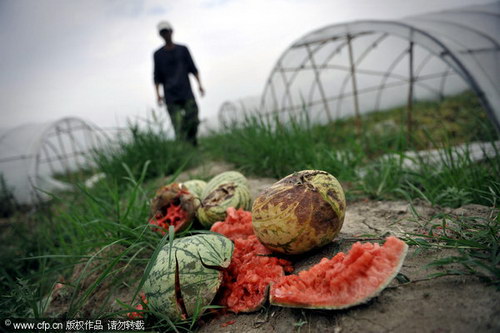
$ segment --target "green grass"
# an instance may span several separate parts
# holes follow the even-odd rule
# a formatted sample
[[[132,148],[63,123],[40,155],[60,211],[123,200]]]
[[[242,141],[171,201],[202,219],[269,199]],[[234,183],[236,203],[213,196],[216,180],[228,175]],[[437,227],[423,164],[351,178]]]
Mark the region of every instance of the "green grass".
[[[162,237],[148,228],[149,203],[160,180],[169,175],[163,182],[172,181],[180,171],[202,164],[203,159],[219,159],[232,163],[245,174],[280,178],[301,169],[323,169],[335,175],[343,184],[350,201],[357,198],[424,200],[432,204],[456,207],[472,202],[498,208],[500,163],[499,157],[487,159],[479,163],[472,162],[468,150],[452,155],[451,145],[478,140],[489,141],[498,140],[497,135],[482,116],[478,117],[478,102],[469,94],[462,94],[439,103],[429,102],[415,104],[415,131],[410,141],[405,130],[403,108],[363,116],[364,136],[358,137],[354,131],[354,119],[342,119],[327,125],[314,125],[304,112],[283,125],[275,119],[249,115],[239,126],[229,126],[222,131],[200,140],[202,146],[198,149],[170,139],[162,122],[131,123],[127,133],[115,145],[95,153],[95,170],[107,176],[90,189],[79,184],[77,192],[56,194],[51,202],[33,214],[14,214],[9,232],[2,235],[0,258],[0,291],[0,313],[2,317],[43,317],[56,282],[64,281],[66,312],[57,315],[72,319],[90,311],[93,317],[117,317],[131,311],[140,300],[114,299],[113,291],[130,290],[130,295],[137,295],[148,271],[148,263],[162,245],[173,240],[170,234]],[[439,224],[447,233],[439,233],[435,220],[427,222],[422,233],[408,236],[407,243],[424,248],[440,247],[457,249],[457,254],[430,264],[444,265],[446,274],[474,275],[498,286],[498,244],[499,224],[498,217],[489,219],[457,219],[453,217],[453,224]],[[416,169],[404,169],[405,150],[442,148],[446,151],[439,169],[417,158]],[[171,331],[190,331],[195,328],[199,316],[185,322],[172,322],[158,314],[160,321],[152,313],[145,311],[147,324]],[[116,312],[108,310],[113,302],[122,305]],[[104,289],[108,292],[95,303],[95,296]],[[442,222],[452,218],[441,215]],[[435,126],[438,113],[440,126]],[[299,328],[306,320],[296,323]]]
[[[145,175],[145,180],[164,177],[173,173],[180,168],[186,168],[200,163],[199,156],[194,147],[187,143],[174,140],[170,138],[170,131],[166,128],[166,124],[153,113],[151,120],[130,122],[126,132],[120,134],[113,144],[109,145],[105,148],[95,151],[93,158],[96,169],[106,174],[106,176],[115,180],[120,184],[130,173],[135,177],[139,177],[145,162],[149,161],[150,163]],[[123,168],[124,163],[129,170]]]
[[[136,179],[130,174],[126,185],[119,187],[114,179],[99,183],[97,187],[89,191],[83,187],[71,196],[67,194],[62,198],[55,197],[50,208],[43,214],[37,214],[37,224],[32,226],[33,230],[22,232],[29,234],[29,240],[22,241],[19,251],[24,253],[14,256],[10,266],[4,269],[2,289],[7,290],[12,286],[17,276],[27,276],[33,284],[30,291],[48,295],[54,284],[62,275],[68,277],[75,265],[84,263],[79,277],[70,287],[72,294],[68,311],[65,315],[69,317],[75,316],[92,291],[106,278],[121,280],[125,277],[116,270],[118,263],[133,268],[143,267],[146,260],[157,245],[159,240],[157,235],[148,230],[147,223],[149,193],[144,190],[142,185],[147,169],[145,165],[140,178]],[[92,274],[92,270],[103,272],[100,278],[94,282],[81,294],[80,283]],[[28,263],[35,268],[28,274],[18,274],[17,267],[25,270]],[[24,280],[18,283],[22,287],[28,282]],[[114,249],[109,256],[107,248]],[[16,310],[6,306],[9,311]],[[9,262],[6,257],[2,262]],[[103,303],[102,312],[106,309]],[[27,250],[23,247],[31,245]],[[43,311],[39,310],[38,315]]]
[[[453,216],[446,214],[439,214],[426,220],[416,214],[416,218],[422,226],[421,232],[409,234],[405,240],[410,245],[422,250],[436,248],[457,250],[454,254],[430,262],[427,267],[442,267],[442,272],[430,274],[430,278],[453,275],[475,276],[494,286],[500,290],[500,249],[499,245],[500,229],[500,214],[494,212],[488,217],[475,217]]]
[[[401,198],[410,200],[417,198],[423,199],[431,204],[452,207],[458,207],[466,204],[475,203],[489,206],[497,204],[500,193],[500,183],[497,176],[500,172],[500,156],[489,158],[480,163],[471,161],[469,151],[457,152],[453,156],[450,149],[441,159],[441,166],[439,167],[421,160],[416,160],[417,170],[407,169],[402,166],[404,154],[401,153],[369,163],[364,168],[364,173],[354,182],[355,186],[353,193],[362,196],[366,195],[374,199],[392,199]]]
[[[19,206],[16,201],[13,194],[13,189],[7,185],[3,174],[0,173],[0,201],[2,204],[0,207],[0,218],[5,218],[13,215],[19,208]]]
[[[145,183],[149,162],[145,162],[137,179],[128,166],[122,165],[127,176],[120,180],[108,177],[98,183],[91,190],[79,185],[75,193],[65,193],[60,197],[55,195],[46,210],[35,215],[36,223],[27,224],[21,223],[12,229],[17,233],[3,242],[0,288],[2,293],[0,301],[0,314],[2,318],[17,317],[44,318],[48,315],[67,318],[119,318],[134,310],[139,301],[139,293],[155,258],[161,248],[173,240],[173,229],[163,237],[151,229],[148,224],[150,199],[156,190],[154,182]],[[186,321],[172,322],[165,315],[145,310],[143,314],[149,326],[176,331],[193,331],[203,311],[201,304],[194,316]],[[64,307],[49,307],[51,296],[58,294],[51,303],[63,302]],[[61,292],[54,292],[54,286],[61,281],[64,286]],[[189,229],[176,236],[181,237],[194,231]],[[119,309],[110,310],[113,303],[121,305]],[[166,182],[173,181],[180,168]],[[126,300],[119,297],[124,294],[128,295]]]
[[[478,163],[471,161],[469,150],[453,152],[452,146],[479,140],[488,142],[498,140],[497,134],[480,108],[478,100],[471,93],[465,93],[440,102],[423,102],[415,104],[413,117],[415,122],[412,136],[408,136],[404,122],[404,108],[398,108],[363,116],[363,136],[356,135],[354,118],[342,119],[326,125],[311,124],[306,112],[293,117],[285,124],[276,118],[257,114],[247,115],[242,123],[228,125],[221,131],[206,138],[201,142],[209,157],[230,162],[247,174],[281,178],[295,171],[306,169],[322,169],[336,176],[348,189],[348,198],[368,197],[376,199],[421,198],[433,204],[455,207],[468,203],[488,204],[500,195],[500,183],[496,180],[500,170],[500,160],[497,156]],[[406,151],[443,148],[445,153],[441,157],[441,168],[429,164],[423,159],[413,160],[418,168],[406,169],[403,164]]]
[[[315,137],[312,137],[307,129],[307,118],[293,119],[288,126],[284,126],[274,118],[270,121],[263,117],[248,114],[243,125],[239,126],[234,125],[226,129],[226,133],[212,136],[203,140],[203,144],[209,155],[223,159],[236,165],[245,173],[271,177],[276,177],[287,174],[295,170],[307,168],[307,163],[316,159],[318,152],[307,148],[315,145]]]

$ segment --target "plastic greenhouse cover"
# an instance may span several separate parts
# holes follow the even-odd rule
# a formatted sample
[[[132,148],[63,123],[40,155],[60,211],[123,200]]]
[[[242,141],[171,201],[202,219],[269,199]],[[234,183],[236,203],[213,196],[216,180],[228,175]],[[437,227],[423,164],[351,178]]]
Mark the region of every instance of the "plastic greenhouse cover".
[[[223,103],[219,109],[218,114],[218,120],[217,124],[213,123],[212,126],[216,126],[225,125],[241,122],[246,115],[253,114],[259,111],[260,103],[260,96],[247,96],[234,101],[227,101]]]
[[[66,190],[72,187],[68,184],[52,178],[54,174],[63,174],[69,171],[73,171],[89,163],[85,156],[87,152],[103,143],[104,138],[101,133],[96,127],[76,118],[66,118],[56,122],[39,124],[30,124],[22,125],[4,132],[0,138],[0,171],[6,182],[7,188],[11,191],[18,202],[24,204],[31,204],[48,197],[47,193],[56,190]]]
[[[468,89],[475,91],[495,125],[500,129],[500,69],[499,65],[500,37],[500,1],[487,5],[473,6],[405,18],[397,21],[381,21],[367,20],[332,25],[310,32],[292,44],[281,56],[270,75],[262,96],[261,109],[265,112],[298,112],[305,107],[313,120],[322,122],[354,114],[357,102],[359,113],[368,112],[406,104],[410,82],[410,48],[413,55],[413,99],[436,99]]]

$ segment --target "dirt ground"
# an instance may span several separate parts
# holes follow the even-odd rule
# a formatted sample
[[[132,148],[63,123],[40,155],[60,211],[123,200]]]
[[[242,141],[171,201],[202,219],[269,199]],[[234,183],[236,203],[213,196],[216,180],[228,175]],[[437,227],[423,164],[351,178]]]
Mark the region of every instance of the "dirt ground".
[[[377,297],[365,304],[345,310],[335,311],[290,309],[266,305],[262,310],[251,314],[227,314],[207,321],[200,327],[199,332],[335,332],[432,332],[436,333],[455,332],[500,332],[500,292],[474,277],[454,276],[426,279],[430,273],[438,272],[439,268],[425,269],[426,265],[433,260],[452,254],[449,250],[432,250],[418,251],[411,246],[401,271],[412,282],[404,284],[394,281]],[[295,272],[307,269],[325,257],[330,258],[340,251],[347,251],[359,237],[384,238],[388,235],[402,236],[406,233],[419,232],[423,223],[430,221],[440,212],[460,216],[486,217],[493,213],[490,208],[477,205],[470,205],[455,209],[434,207],[422,202],[413,203],[413,207],[420,217],[416,218],[409,203],[404,201],[366,201],[348,202],[344,225],[340,234],[333,243],[317,251],[294,259]],[[181,174],[177,180],[182,181],[195,177],[213,175],[232,168],[225,164],[211,164]],[[248,178],[253,198],[264,189],[277,180],[269,178]],[[122,301],[127,299],[126,295],[121,295]]]

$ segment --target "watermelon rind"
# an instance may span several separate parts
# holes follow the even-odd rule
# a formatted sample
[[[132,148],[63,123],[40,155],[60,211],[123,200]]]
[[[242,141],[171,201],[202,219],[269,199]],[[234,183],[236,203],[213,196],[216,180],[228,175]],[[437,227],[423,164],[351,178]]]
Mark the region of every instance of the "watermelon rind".
[[[370,300],[379,295],[387,287],[400,271],[408,250],[408,245],[402,241],[394,237],[387,237],[386,244],[389,240],[394,244],[397,240],[397,244],[401,247],[398,257],[397,265],[394,265],[383,281],[372,291],[369,294],[342,305],[336,305],[332,299],[331,304],[317,304],[313,302],[301,301],[288,302],[280,297],[276,297],[276,283],[271,285],[271,289],[269,297],[270,304],[282,307],[314,309],[333,310],[338,310],[345,309],[366,303]],[[361,272],[359,274],[366,274],[366,270]],[[314,293],[314,290],[309,292]],[[368,276],[364,275],[367,279]]]
[[[146,298],[151,309],[159,313],[165,314],[173,321],[183,320],[183,311],[178,305],[175,288],[176,259],[179,266],[179,283],[187,314],[190,317],[204,306],[209,305],[214,298],[223,280],[223,271],[212,267],[227,268],[231,261],[234,245],[228,238],[217,234],[201,234],[173,240],[172,247],[169,243],[161,249],[143,286]]]
[[[200,198],[202,197],[203,191],[207,184],[205,181],[197,179],[193,179],[182,183],[182,185],[188,189],[190,193],[194,195],[195,197]]]
[[[200,206],[197,211],[197,215],[198,219],[203,226],[207,228],[211,227],[215,222],[222,221],[227,217],[227,209],[231,207],[237,209],[241,208],[245,210],[249,210],[251,206],[251,195],[248,186],[240,183],[230,182],[221,184],[218,186],[203,199]]]
[[[235,183],[241,185],[249,186],[248,181],[244,175],[239,172],[235,171],[227,171],[219,174],[214,177],[208,182],[203,191],[201,197],[203,199],[205,198],[220,185],[230,183]]]

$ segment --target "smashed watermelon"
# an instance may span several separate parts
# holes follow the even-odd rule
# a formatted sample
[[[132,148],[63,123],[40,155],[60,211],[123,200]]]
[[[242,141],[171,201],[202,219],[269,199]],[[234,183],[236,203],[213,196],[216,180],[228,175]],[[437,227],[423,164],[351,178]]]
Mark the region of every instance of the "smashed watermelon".
[[[210,230],[224,235],[230,239],[234,241],[236,239],[245,239],[254,234],[252,223],[252,217],[251,212],[245,211],[241,209],[236,210],[235,208],[231,207],[227,209],[227,218],[223,221],[217,222],[213,224]]]
[[[293,267],[289,261],[271,256],[271,251],[262,245],[254,234],[252,226],[252,217],[250,212],[240,209],[228,208],[227,217],[224,222],[217,222],[211,227],[211,231],[220,233],[231,239],[234,243],[235,247],[231,263],[225,271],[218,304],[226,306],[228,310],[236,313],[256,311],[267,301],[269,285],[285,275],[285,272],[293,272]]]
[[[194,220],[195,212],[199,205],[199,199],[189,191],[183,184],[173,183],[167,186],[163,186],[156,191],[156,194],[151,203],[149,224],[153,225],[153,230],[165,235],[169,228],[169,226],[174,226],[174,231],[179,232],[189,228]]]
[[[323,309],[343,309],[363,303],[378,295],[391,281],[397,274],[402,266],[408,247],[404,242],[395,237],[388,237],[383,245],[367,243],[362,244],[358,242],[354,244],[348,254],[340,252],[331,259],[324,258],[317,264],[308,270],[302,271],[297,274],[283,277],[271,286],[270,295],[270,303],[277,306]]]

